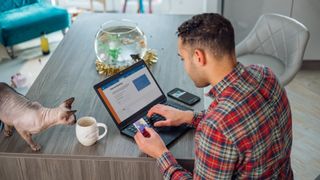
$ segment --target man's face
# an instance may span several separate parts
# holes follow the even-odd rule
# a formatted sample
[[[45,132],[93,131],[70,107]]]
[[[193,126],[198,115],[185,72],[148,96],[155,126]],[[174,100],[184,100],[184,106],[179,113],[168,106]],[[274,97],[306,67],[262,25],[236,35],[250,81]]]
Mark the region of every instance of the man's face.
[[[194,55],[194,50],[190,46],[183,44],[181,38],[178,38],[178,52],[180,57],[184,64],[184,67],[187,73],[194,83],[196,87],[205,87],[209,85],[210,83],[208,82],[204,72],[203,71],[203,66],[198,62],[197,61],[195,53]]]

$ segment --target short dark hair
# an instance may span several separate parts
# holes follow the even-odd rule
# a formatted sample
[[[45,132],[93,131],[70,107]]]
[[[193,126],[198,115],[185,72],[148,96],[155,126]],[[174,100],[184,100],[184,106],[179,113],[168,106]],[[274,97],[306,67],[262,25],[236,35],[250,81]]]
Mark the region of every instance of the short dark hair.
[[[177,34],[181,39],[183,44],[187,44],[192,47],[207,48],[211,53],[217,57],[222,57],[225,55],[230,55],[234,54],[235,50],[234,34],[234,30],[230,21],[218,14],[214,13],[206,13],[197,15],[186,21],[178,28]]]

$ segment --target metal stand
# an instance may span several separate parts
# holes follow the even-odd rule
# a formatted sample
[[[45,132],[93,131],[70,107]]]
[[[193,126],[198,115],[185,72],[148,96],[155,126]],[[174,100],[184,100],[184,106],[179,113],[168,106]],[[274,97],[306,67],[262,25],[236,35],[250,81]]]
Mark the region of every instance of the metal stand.
[[[6,49],[8,53],[8,54],[11,58],[12,59],[16,58],[15,57],[14,53],[14,49],[13,46],[8,47],[10,48],[7,47]]]
[[[66,28],[62,30],[63,37],[64,36],[65,36],[68,30],[68,28]]]

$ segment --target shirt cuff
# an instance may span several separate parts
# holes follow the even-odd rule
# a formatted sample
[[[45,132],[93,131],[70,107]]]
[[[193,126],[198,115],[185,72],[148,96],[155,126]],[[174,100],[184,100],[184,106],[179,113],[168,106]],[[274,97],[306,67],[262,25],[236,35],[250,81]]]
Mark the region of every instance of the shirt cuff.
[[[200,112],[194,112],[194,115],[192,120],[192,124],[191,124],[195,129],[197,127],[199,123],[202,119],[204,115],[204,111]]]
[[[162,173],[163,174],[165,173],[167,169],[168,169],[172,166],[178,164],[176,160],[170,151],[163,153],[157,160],[157,164],[160,168],[160,170]]]

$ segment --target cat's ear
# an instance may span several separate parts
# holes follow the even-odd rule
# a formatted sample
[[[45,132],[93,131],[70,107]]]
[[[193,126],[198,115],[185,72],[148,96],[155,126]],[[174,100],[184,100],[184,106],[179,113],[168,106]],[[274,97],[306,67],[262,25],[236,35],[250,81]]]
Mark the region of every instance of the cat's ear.
[[[63,107],[67,107],[65,108],[71,109],[71,106],[75,99],[76,98],[72,97],[68,99],[63,102],[60,106],[61,107],[62,106]]]

